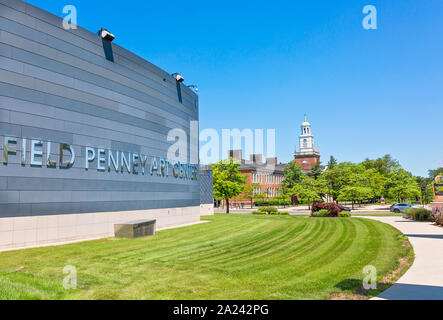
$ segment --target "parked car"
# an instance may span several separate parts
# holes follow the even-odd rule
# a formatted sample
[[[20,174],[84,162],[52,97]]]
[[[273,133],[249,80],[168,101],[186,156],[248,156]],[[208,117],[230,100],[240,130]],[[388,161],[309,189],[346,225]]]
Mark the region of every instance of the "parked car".
[[[406,210],[412,208],[416,208],[416,206],[412,204],[408,203],[395,203],[397,204],[393,204],[390,208],[390,212],[399,213],[404,213],[405,211]]]
[[[339,205],[339,206],[341,210],[342,211],[346,211],[351,212],[351,208],[349,207]]]

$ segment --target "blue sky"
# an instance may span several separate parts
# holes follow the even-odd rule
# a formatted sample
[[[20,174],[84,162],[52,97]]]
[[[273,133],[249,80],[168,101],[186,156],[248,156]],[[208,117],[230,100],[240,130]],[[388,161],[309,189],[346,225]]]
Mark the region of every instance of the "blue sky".
[[[427,170],[443,165],[443,2],[439,0],[366,1],[354,0],[325,1],[321,0],[299,1],[199,1],[107,1],[73,0],[67,1],[43,0],[27,1],[62,17],[63,5],[72,4],[78,8],[78,25],[95,32],[103,26],[116,35],[116,42],[169,72],[180,72],[185,78],[187,84],[197,84],[200,89],[200,129],[214,128],[220,131],[224,128],[276,128],[276,152],[280,161],[291,161],[303,117],[306,112],[325,163],[332,154],[340,161],[357,162],[389,153],[407,169],[418,175],[427,175]],[[376,5],[378,16],[378,30],[363,30],[363,8],[367,4]]]

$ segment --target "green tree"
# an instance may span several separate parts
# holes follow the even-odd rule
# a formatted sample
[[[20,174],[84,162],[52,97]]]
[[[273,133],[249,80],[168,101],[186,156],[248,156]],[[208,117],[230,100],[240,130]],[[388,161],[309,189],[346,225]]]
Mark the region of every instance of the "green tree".
[[[348,187],[353,187],[357,188],[362,187],[369,188],[371,191],[369,199],[382,196],[386,179],[374,166],[369,168],[362,163],[360,164],[356,164],[348,162],[344,162],[336,165],[333,169],[329,170],[322,175],[327,182],[327,185],[331,195],[335,201],[338,201],[343,188]],[[364,193],[368,195],[370,193]],[[358,200],[364,200],[363,198]]]
[[[388,154],[382,157],[374,160],[368,159],[359,164],[345,162],[334,165],[326,172],[322,176],[327,182],[328,189],[330,190],[329,194],[333,197],[334,201],[345,199],[356,201],[361,201],[367,199],[378,199],[383,196],[400,201],[408,199],[417,199],[421,198],[424,202],[428,201],[430,194],[427,184],[421,188],[421,180],[408,172],[401,167],[398,161],[394,159]],[[362,198],[363,195],[369,198]],[[366,189],[360,188],[368,188],[370,192]]]
[[[280,200],[288,200],[289,196],[290,195],[288,195],[282,192],[284,191],[280,190],[279,189],[277,196],[276,195],[275,199]],[[283,204],[284,207],[287,207],[285,206],[287,205]]]
[[[414,178],[416,179],[416,181],[420,188],[421,196],[421,202],[423,206],[433,201],[434,197],[433,188],[432,182],[433,184],[433,179],[431,178],[427,178],[418,176]]]
[[[255,199],[259,199],[263,201],[267,198],[267,195],[264,193],[259,193],[255,195]]]
[[[336,165],[333,169],[329,170],[322,175],[326,181],[330,194],[335,202],[340,194],[341,189],[347,186],[355,184],[359,179],[359,174],[361,174],[365,171],[364,167],[348,162],[344,162]]]
[[[360,178],[360,185],[363,186],[370,188],[372,193],[372,198],[379,198],[383,197],[384,185],[386,181],[386,177],[374,169],[368,169],[363,172],[361,177]]]
[[[253,200],[256,199],[257,199],[257,194],[255,194],[256,189],[260,186],[258,183],[252,183],[249,185],[245,185],[243,194],[242,198],[245,199],[249,199],[251,202],[251,208],[253,208]]]
[[[306,176],[302,178],[302,181],[294,186],[289,193],[292,196],[303,198],[308,200],[308,206],[311,210],[311,202],[322,199],[322,195],[324,195],[327,191],[326,183],[324,179],[319,179],[315,180],[315,179],[311,177]]]
[[[386,176],[391,172],[395,170],[399,170],[401,167],[398,161],[394,159],[393,159],[391,155],[387,154],[381,158],[378,158],[374,160],[367,159],[361,163],[367,169],[374,169],[379,173],[384,176]]]
[[[391,199],[395,199],[399,202],[403,201],[407,199],[412,199],[420,197],[421,194],[420,187],[416,180],[412,175],[412,174],[401,168],[392,171],[388,174],[387,179],[384,186],[384,194]]]
[[[437,176],[439,176],[437,175],[443,176],[443,167],[438,168],[433,170],[429,170],[429,177],[433,179]]]
[[[331,154],[330,159],[327,165],[328,167],[328,169],[332,169],[337,165],[337,161],[334,156],[333,157]]]
[[[234,197],[236,197],[244,191],[244,183],[246,182],[246,178],[239,170],[240,164],[235,162],[235,161],[232,157],[228,160],[223,160],[218,163],[211,166],[213,173],[213,188],[214,198],[218,200],[226,200],[226,213],[229,213],[229,200]]]
[[[356,201],[367,199],[373,197],[373,195],[372,191],[369,187],[355,186],[346,186],[340,190],[340,194],[339,195],[338,200],[343,201],[352,201],[352,209],[354,209],[354,205]]]
[[[301,182],[304,177],[306,177],[306,175],[302,170],[295,160],[293,160],[286,165],[284,169],[284,179],[282,184],[283,190],[283,192],[287,194],[291,194],[292,190],[291,189],[295,187],[297,184]],[[292,206],[297,204],[297,199],[295,195],[291,195]]]
[[[321,164],[322,163],[318,162],[312,167],[311,175],[314,179],[318,179],[321,175],[323,173],[321,168]]]
[[[423,197],[423,202],[424,204],[428,204],[434,201],[434,189],[433,184],[428,184],[424,192]]]

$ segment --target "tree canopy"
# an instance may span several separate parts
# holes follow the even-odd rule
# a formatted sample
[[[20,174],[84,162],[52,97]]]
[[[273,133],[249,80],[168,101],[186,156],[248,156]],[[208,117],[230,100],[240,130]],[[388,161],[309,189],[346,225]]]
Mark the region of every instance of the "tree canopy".
[[[331,154],[330,159],[327,165],[328,167],[328,169],[332,169],[337,165],[337,161],[334,156],[333,157]]]
[[[294,196],[298,196],[308,200],[308,204],[309,208],[312,201],[321,200],[323,195],[327,193],[328,189],[327,189],[325,179],[315,179],[306,175],[304,175],[299,183],[292,187],[290,191],[289,190],[289,195]]]
[[[355,201],[367,199],[372,198],[373,196],[372,190],[370,188],[361,186],[345,186],[340,192],[339,197],[338,195],[338,200],[345,201],[352,201],[352,209],[354,209],[354,205]]]
[[[443,167],[438,168],[433,170],[429,170],[429,177],[433,179],[437,176],[439,176],[437,175],[443,176]]]
[[[256,183],[252,183],[248,185],[246,185],[244,186],[244,190],[242,194],[242,198],[245,199],[249,199],[251,202],[251,209],[253,206],[253,200],[258,197],[256,196],[259,195],[255,193],[255,192],[260,185],[261,184]]]
[[[302,181],[303,177],[306,175],[302,170],[302,169],[295,160],[293,160],[286,165],[283,171],[284,171],[284,179],[282,183],[283,193],[289,195],[291,195],[292,203],[294,205],[295,205],[297,200],[296,196],[292,193],[292,188],[293,188]]]
[[[318,162],[312,167],[311,175],[314,179],[318,179],[321,175],[322,173],[321,164],[322,163]]]
[[[226,212],[229,213],[229,199],[236,197],[244,191],[245,187],[246,177],[240,173],[239,168],[240,164],[235,162],[235,161],[232,157],[228,160],[224,160],[217,163],[211,166],[213,173],[213,190],[214,198],[218,200],[226,200]]]
[[[396,200],[399,202],[406,199],[418,198],[421,195],[420,188],[414,176],[409,172],[401,168],[393,170],[387,174],[387,179],[384,185],[384,194],[388,197]]]
[[[379,173],[382,175],[386,175],[391,171],[400,169],[401,167],[398,161],[394,159],[393,159],[391,155],[388,154],[380,158],[378,158],[374,160],[367,159],[361,163],[364,167],[368,169],[374,169]]]
[[[286,195],[291,195],[293,200],[299,197],[310,200],[319,200],[326,194],[332,197],[334,201],[352,201],[353,205],[356,201],[367,200],[376,200],[383,197],[400,202],[408,200],[421,201],[425,204],[433,200],[432,179],[437,175],[443,175],[443,167],[429,171],[430,178],[415,177],[409,172],[402,168],[398,161],[388,154],[376,159],[365,159],[362,163],[343,162],[339,163],[332,155],[329,159],[327,172],[322,172],[319,165],[313,167],[310,178],[305,174],[295,160],[289,163],[284,170],[285,179],[283,183],[283,190]]]
[[[383,196],[400,202],[407,199],[414,199],[420,196],[424,198],[427,193],[422,195],[419,183],[413,175],[402,168],[397,160],[393,159],[389,154],[374,160],[368,159],[358,164],[347,162],[338,163],[322,175],[334,200],[355,202],[360,200],[380,198]],[[426,196],[425,200],[430,198]]]

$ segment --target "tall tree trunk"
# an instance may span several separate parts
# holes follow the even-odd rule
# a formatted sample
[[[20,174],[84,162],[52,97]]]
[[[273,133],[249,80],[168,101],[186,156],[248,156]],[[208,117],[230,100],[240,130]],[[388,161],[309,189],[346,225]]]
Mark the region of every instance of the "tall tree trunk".
[[[226,199],[226,213],[229,214],[230,212],[230,208],[229,199]]]
[[[296,195],[292,195],[291,198],[291,202],[292,206],[294,206],[298,205],[298,199]]]
[[[253,207],[253,198],[249,199],[251,200],[251,210]]]

